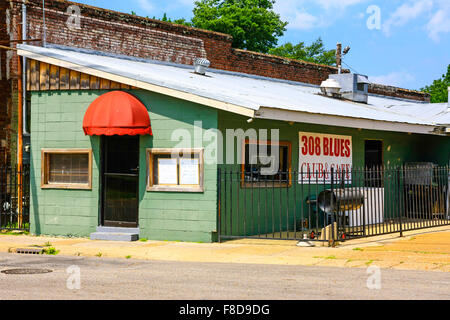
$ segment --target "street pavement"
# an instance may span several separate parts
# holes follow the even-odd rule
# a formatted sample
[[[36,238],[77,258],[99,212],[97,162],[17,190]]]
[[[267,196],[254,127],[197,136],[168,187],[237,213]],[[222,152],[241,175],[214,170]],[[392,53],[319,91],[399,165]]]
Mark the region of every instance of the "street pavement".
[[[219,263],[150,260],[98,257],[30,255],[11,253],[0,253],[0,271],[20,268],[33,269],[47,269],[53,272],[42,274],[25,274],[21,275],[0,273],[0,299],[184,299],[347,299],[450,299],[450,273],[446,272],[384,269],[378,269],[375,262],[370,265],[370,269],[314,266],[261,264]]]

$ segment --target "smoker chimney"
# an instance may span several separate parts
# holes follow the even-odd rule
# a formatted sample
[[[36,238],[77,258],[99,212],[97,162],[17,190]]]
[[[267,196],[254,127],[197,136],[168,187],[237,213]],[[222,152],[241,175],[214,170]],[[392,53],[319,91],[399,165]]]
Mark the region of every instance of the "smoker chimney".
[[[210,65],[210,61],[204,58],[196,58],[194,62],[195,73],[202,75],[205,75],[206,71],[206,67],[207,69]]]
[[[338,74],[341,74],[342,56],[342,45],[341,43],[337,43],[336,54],[336,65],[338,69]]]

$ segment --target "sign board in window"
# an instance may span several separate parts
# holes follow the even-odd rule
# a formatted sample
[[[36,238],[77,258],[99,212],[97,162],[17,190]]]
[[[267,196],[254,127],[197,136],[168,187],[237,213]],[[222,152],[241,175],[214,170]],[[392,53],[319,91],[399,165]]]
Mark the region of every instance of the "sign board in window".
[[[153,148],[147,149],[148,171],[148,176],[147,191],[185,192],[203,192],[203,172],[204,168],[203,161],[203,149],[199,148],[191,148],[187,149],[179,148]]]
[[[314,184],[317,180],[320,183],[331,183],[331,168],[335,173],[333,180],[338,183],[343,177],[346,183],[351,183],[352,153],[352,137],[350,136],[304,132],[299,132],[299,182],[310,181]]]
[[[177,185],[178,178],[177,171],[177,159],[169,159],[159,158],[158,161],[158,180],[159,184],[164,185]]]
[[[179,158],[180,163],[179,168],[180,166],[180,185],[199,185],[199,159],[185,159],[181,158],[180,160]]]

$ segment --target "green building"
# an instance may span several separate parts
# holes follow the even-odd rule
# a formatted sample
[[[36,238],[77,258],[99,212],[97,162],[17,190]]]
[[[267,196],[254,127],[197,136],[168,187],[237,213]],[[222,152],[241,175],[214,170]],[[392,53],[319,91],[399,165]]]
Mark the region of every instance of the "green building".
[[[334,93],[332,85],[321,88],[307,84],[210,69],[203,75],[201,64],[195,72],[192,67],[125,57],[110,56],[78,49],[20,45],[18,53],[28,59],[28,89],[31,94],[31,176],[30,230],[35,234],[84,236],[97,239],[134,240],[138,237],[158,240],[217,241],[219,227],[230,235],[240,236],[297,230],[297,221],[305,228],[308,198],[332,183],[330,173],[333,167],[334,184],[357,186],[355,171],[345,178],[353,168],[396,168],[412,162],[444,167],[448,165],[450,157],[450,114],[447,104],[431,104],[368,94],[366,76],[346,75],[332,77],[342,87],[350,86],[350,95]],[[382,197],[383,207],[393,206],[398,199],[380,183],[372,186]],[[274,212],[266,213],[275,202],[283,215],[281,220],[274,220]],[[443,198],[448,197],[448,185],[442,181]],[[376,176],[374,182],[389,178],[387,174]],[[263,214],[257,218],[250,216],[254,213]],[[448,212],[448,203],[443,208]]]

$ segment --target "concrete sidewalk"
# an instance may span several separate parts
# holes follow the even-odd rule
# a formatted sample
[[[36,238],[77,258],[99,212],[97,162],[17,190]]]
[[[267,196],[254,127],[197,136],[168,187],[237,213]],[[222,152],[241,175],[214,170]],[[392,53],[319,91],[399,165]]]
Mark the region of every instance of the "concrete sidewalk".
[[[17,249],[33,246],[50,246],[59,250],[59,255],[96,256],[100,259],[107,257],[171,261],[246,263],[316,266],[359,267],[365,268],[370,265],[376,265],[382,268],[418,270],[428,270],[450,272],[450,226],[407,232],[402,239],[396,234],[348,241],[335,248],[323,247],[296,247],[296,241],[264,240],[238,240],[221,243],[199,243],[156,241],[119,242],[92,240],[81,238],[71,238],[19,235],[0,235],[0,252],[13,252]]]

